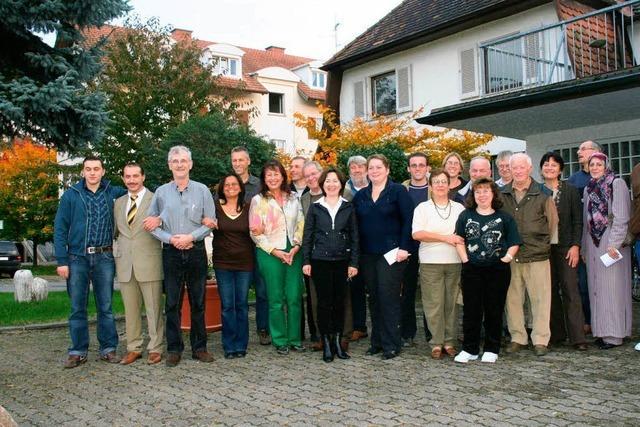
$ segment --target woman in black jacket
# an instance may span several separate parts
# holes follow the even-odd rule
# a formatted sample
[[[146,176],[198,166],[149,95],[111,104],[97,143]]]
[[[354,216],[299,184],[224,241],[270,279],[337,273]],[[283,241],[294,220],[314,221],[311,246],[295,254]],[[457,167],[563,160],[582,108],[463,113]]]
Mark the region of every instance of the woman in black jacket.
[[[559,223],[556,230],[552,230],[550,259],[551,267],[551,309],[550,326],[551,334],[550,343],[558,345],[564,343],[568,335],[570,344],[576,349],[582,351],[587,349],[586,340],[583,327],[584,319],[578,285],[577,266],[579,258],[583,227],[582,203],[577,189],[567,182],[560,180],[564,166],[564,162],[561,156],[554,152],[548,152],[542,156],[540,162],[541,174],[544,179],[544,185],[552,192],[558,213]]]
[[[334,355],[341,359],[346,359],[350,357],[340,346],[344,320],[344,303],[345,295],[348,290],[347,281],[357,274],[359,251],[358,230],[353,205],[341,196],[346,182],[344,177],[336,168],[329,168],[320,175],[319,182],[324,196],[310,206],[305,221],[302,249],[303,253],[303,273],[312,277],[316,287],[317,297],[317,319],[323,345],[323,361],[330,362],[334,359]]]

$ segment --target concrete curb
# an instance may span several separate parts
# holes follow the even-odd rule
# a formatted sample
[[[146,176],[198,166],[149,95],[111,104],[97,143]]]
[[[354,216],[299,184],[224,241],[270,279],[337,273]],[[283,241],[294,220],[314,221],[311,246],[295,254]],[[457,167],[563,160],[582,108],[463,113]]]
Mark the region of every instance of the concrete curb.
[[[10,332],[15,332],[35,330],[44,330],[49,329],[64,328],[68,327],[68,321],[57,322],[36,324],[20,325],[12,326],[0,327],[0,334]],[[115,316],[115,321],[125,320],[124,314],[119,316]],[[97,321],[97,319],[91,319],[87,322],[90,324],[95,324]]]
[[[49,329],[64,328],[68,327],[68,321],[60,321],[62,322],[57,322],[37,324],[22,325],[12,326],[0,327],[0,334],[4,333],[25,331],[36,330],[44,330]],[[124,314],[119,316],[115,316],[115,321],[125,320]],[[98,321],[95,319],[90,319],[88,324],[94,324]],[[255,302],[249,302],[248,306],[255,306]],[[146,317],[144,313],[142,317]]]

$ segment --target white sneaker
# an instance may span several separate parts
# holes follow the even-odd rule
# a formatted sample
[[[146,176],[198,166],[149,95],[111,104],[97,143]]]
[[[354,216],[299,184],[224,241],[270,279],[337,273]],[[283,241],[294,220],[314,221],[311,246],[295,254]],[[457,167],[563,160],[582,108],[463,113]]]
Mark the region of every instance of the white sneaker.
[[[481,359],[481,362],[490,363],[494,363],[496,362],[498,358],[498,354],[490,352],[484,352]]]
[[[636,351],[640,351],[640,341],[638,344],[637,343],[635,347],[634,347]]]
[[[455,356],[454,361],[460,363],[468,363],[469,361],[473,361],[478,359],[478,355],[473,355],[465,351],[461,351],[458,355]]]

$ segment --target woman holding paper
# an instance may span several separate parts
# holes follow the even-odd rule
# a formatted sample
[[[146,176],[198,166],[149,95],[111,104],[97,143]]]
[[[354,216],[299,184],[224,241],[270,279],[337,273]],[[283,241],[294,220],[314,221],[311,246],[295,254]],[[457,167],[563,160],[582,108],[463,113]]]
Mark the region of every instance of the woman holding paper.
[[[449,174],[440,168],[431,173],[429,180],[432,195],[431,199],[418,205],[414,212],[412,231],[412,237],[420,243],[419,251],[420,265],[420,283],[423,307],[432,337],[430,343],[432,347],[431,355],[432,359],[441,359],[444,353],[451,357],[455,357],[457,353],[454,345],[457,340],[457,327],[458,319],[457,302],[460,292],[461,261],[456,250],[456,244],[464,245],[464,238],[455,234],[456,222],[459,216],[465,209],[463,205],[448,198],[450,180]]]
[[[631,294],[631,256],[629,247],[623,247],[623,242],[627,233],[630,210],[629,190],[624,180],[615,177],[614,172],[610,169],[607,156],[603,153],[594,153],[590,158],[588,163],[591,179],[584,191],[584,205],[583,209],[585,221],[583,236],[582,254],[587,268],[591,309],[591,321],[593,337],[597,337],[596,344],[602,349],[608,349],[621,345],[624,337],[631,336],[632,315]],[[611,261],[615,262],[606,267]]]
[[[371,343],[367,356],[383,353],[382,358],[386,360],[397,356],[401,347],[400,325],[401,311],[401,283],[408,256],[418,256],[408,252],[412,246],[411,229],[413,213],[413,203],[405,187],[389,179],[389,162],[384,155],[371,155],[367,161],[367,171],[370,184],[355,195],[353,201],[358,222],[361,253],[359,270],[369,291],[369,300],[372,324]]]

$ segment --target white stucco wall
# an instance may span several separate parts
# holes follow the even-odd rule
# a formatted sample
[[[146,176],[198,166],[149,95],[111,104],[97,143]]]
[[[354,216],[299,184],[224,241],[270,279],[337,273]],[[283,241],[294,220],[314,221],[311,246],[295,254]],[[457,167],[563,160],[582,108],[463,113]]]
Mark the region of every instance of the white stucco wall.
[[[340,100],[340,121],[347,122],[354,118],[354,95],[353,86],[355,82],[364,80],[367,85],[366,110],[370,112],[371,104],[371,92],[368,79],[375,76],[410,64],[412,70],[411,87],[413,111],[423,107],[425,115],[435,108],[443,107],[461,102],[459,54],[461,50],[469,49],[480,43],[503,36],[558,22],[558,17],[552,2],[521,13],[470,29],[460,33],[373,61],[345,71],[343,76]],[[492,153],[505,149],[521,152],[524,148],[524,142],[517,140],[500,138],[492,143],[489,148]]]
[[[258,78],[261,84],[270,92],[283,94],[284,110],[283,114],[269,113],[269,95],[252,93],[247,95],[244,99],[248,106],[255,109],[255,113],[249,119],[249,125],[260,136],[268,141],[272,139],[285,140],[285,151],[290,154],[309,154],[315,152],[318,141],[309,139],[306,129],[299,128],[295,126],[294,112],[299,112],[312,117],[320,117],[314,101],[305,101],[298,92],[297,87],[298,77],[290,78],[295,75],[287,70],[272,72],[268,74],[281,78],[263,77]]]

